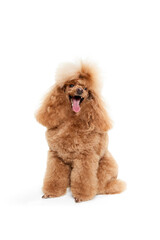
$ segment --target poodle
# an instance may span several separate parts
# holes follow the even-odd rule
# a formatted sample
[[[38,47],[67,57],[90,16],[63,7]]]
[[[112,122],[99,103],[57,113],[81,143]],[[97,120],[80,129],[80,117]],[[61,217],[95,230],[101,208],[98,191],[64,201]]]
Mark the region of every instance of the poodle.
[[[112,126],[111,121],[104,107],[100,94],[99,72],[96,66],[92,63],[82,61],[74,64],[70,63],[60,65],[56,73],[56,82],[44,99],[40,108],[36,114],[36,120],[47,128],[46,134],[46,138],[49,146],[47,166],[43,186],[43,198],[59,197],[65,194],[68,187],[70,187],[73,196],[76,202],[86,201],[91,199],[98,194],[113,194],[122,192],[125,188],[125,182],[117,179],[118,169],[117,164],[108,149],[108,131]]]

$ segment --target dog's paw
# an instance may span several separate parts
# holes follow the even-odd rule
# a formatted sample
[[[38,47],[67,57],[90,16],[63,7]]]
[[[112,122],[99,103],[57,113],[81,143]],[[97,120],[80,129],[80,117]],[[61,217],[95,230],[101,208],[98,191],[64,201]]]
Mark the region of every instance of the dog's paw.
[[[84,201],[82,199],[76,198],[75,197],[75,202],[78,203]]]
[[[76,203],[78,203],[90,200],[95,196],[77,196],[75,197],[74,198]]]
[[[45,194],[42,196],[42,198],[47,199],[48,198],[52,198],[56,196]]]

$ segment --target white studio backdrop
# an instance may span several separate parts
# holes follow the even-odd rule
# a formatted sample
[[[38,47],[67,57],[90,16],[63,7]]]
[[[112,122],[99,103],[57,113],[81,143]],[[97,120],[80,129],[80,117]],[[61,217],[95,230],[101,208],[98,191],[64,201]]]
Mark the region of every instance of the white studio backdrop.
[[[130,1],[104,0],[81,0],[25,1],[18,1],[0,0],[0,125],[0,138],[1,142],[0,161],[0,187],[1,191],[0,208],[1,229],[0,234],[1,239],[42,239],[47,238],[59,240],[64,239],[131,239],[160,239],[159,223],[160,219],[160,186],[160,146],[159,142],[160,130],[160,112],[159,108],[160,96],[160,1],[151,0],[147,1],[139,0]],[[45,138],[45,128],[38,124],[34,118],[34,114],[43,96],[54,82],[55,70],[59,63],[66,61],[73,61],[80,58],[94,60],[102,70],[103,85],[102,94],[107,104],[110,115],[114,122],[114,127],[109,133],[110,140],[109,147],[119,166],[119,177],[127,182],[127,190],[120,195],[106,196],[98,196],[87,202],[76,204],[69,191],[65,196],[59,198],[45,200],[41,198],[42,193],[41,188],[46,165],[47,152],[48,148]]]

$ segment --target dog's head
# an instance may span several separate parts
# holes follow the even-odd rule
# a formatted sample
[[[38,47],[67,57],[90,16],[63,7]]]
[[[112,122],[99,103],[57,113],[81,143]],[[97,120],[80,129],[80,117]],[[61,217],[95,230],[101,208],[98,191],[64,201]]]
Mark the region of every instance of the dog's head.
[[[57,71],[56,76],[56,83],[49,93],[46,97],[39,110],[36,115],[37,120],[42,124],[49,128],[57,127],[60,124],[68,120],[73,120],[74,118],[78,118],[84,122],[87,122],[88,126],[92,125],[96,126],[103,131],[107,131],[111,126],[109,118],[103,106],[99,91],[100,84],[99,79],[97,68],[90,63],[85,63],[81,62],[78,64],[65,64],[60,66]]]
[[[83,109],[88,102],[91,98],[91,92],[88,88],[87,85],[86,80],[76,79],[70,81],[65,84],[63,89],[64,89],[65,94],[66,98],[66,102],[67,102],[70,108],[76,114],[80,114],[81,108],[83,112]]]

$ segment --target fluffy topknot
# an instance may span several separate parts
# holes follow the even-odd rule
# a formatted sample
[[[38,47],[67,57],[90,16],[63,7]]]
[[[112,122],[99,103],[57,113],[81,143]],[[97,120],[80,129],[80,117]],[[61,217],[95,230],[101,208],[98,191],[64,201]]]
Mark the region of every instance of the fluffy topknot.
[[[56,72],[56,84],[60,86],[61,87],[68,81],[75,79],[82,79],[87,80],[88,86],[95,91],[99,91],[100,89],[101,84],[100,81],[100,76],[98,67],[92,62],[88,62],[78,61],[80,62],[72,63],[64,63],[59,65]]]

